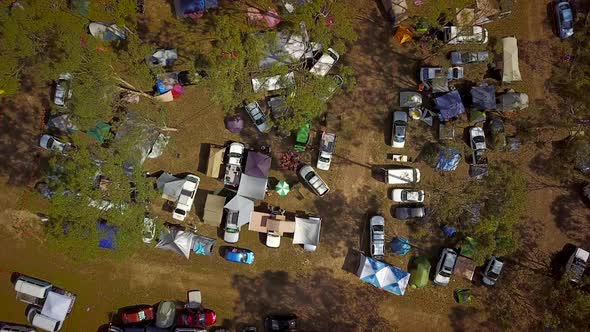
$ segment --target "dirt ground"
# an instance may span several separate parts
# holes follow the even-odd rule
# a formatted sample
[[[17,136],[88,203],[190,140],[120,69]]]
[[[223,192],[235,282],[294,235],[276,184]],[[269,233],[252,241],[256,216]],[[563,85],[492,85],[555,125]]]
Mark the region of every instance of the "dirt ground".
[[[0,165],[0,174],[4,175],[1,193],[0,234],[5,240],[0,255],[0,273],[5,281],[0,288],[1,320],[24,322],[24,305],[16,300],[8,276],[14,270],[51,281],[79,295],[76,306],[63,331],[93,331],[109,321],[109,315],[121,307],[142,303],[152,304],[165,299],[184,299],[187,290],[202,289],[204,306],[218,312],[218,326],[236,327],[245,324],[260,324],[266,314],[286,311],[296,313],[301,319],[304,329],[318,331],[454,331],[472,330],[485,319],[482,303],[476,301],[471,311],[465,311],[454,302],[452,295],[454,289],[470,285],[456,276],[447,288],[431,286],[420,290],[408,289],[405,296],[399,297],[360,282],[354,274],[359,253],[368,250],[367,220],[370,215],[380,213],[386,217],[386,237],[413,236],[409,227],[391,217],[392,204],[387,197],[390,189],[381,179],[380,167],[388,164],[387,155],[396,152],[415,156],[422,142],[432,138],[432,129],[420,123],[411,122],[407,149],[395,151],[387,145],[391,134],[391,109],[397,104],[399,90],[415,89],[419,55],[415,46],[394,44],[391,30],[375,3],[370,2],[358,21],[359,39],[341,60],[356,69],[358,85],[352,92],[337,94],[330,104],[330,112],[341,120],[326,123],[326,128],[338,134],[336,156],[330,171],[320,173],[333,190],[321,200],[303,187],[286,197],[269,196],[266,203],[280,206],[290,212],[304,211],[323,217],[321,242],[317,252],[308,254],[284,237],[279,249],[266,248],[263,235],[243,230],[238,245],[256,252],[256,263],[249,267],[226,262],[216,253],[211,257],[193,256],[188,260],[173,253],[147,247],[129,259],[119,260],[106,251],[99,261],[81,265],[70,259],[46,250],[34,213],[43,210],[47,204],[27,187],[36,176],[43,157],[34,146],[40,132],[44,106],[24,97],[2,105],[2,127],[0,146],[4,160]],[[173,173],[192,172],[201,176],[201,185],[189,223],[196,225],[199,233],[218,238],[218,247],[223,245],[218,229],[198,223],[206,193],[222,189],[222,183],[203,174],[209,144],[222,144],[233,139],[254,145],[272,144],[274,156],[271,176],[294,183],[297,176],[292,172],[279,171],[276,162],[280,153],[293,144],[293,140],[258,134],[250,121],[242,134],[232,134],[223,128],[223,111],[209,101],[207,92],[193,87],[164,114],[168,126],[178,129],[164,155],[146,163],[147,170],[154,172],[162,170]],[[493,154],[492,158],[515,160],[531,179],[527,217],[523,222],[529,230],[527,241],[549,255],[557,251],[566,243],[588,243],[590,239],[589,212],[579,196],[579,188],[566,188],[544,176],[542,162],[549,152],[526,145],[518,154]],[[552,34],[545,0],[529,0],[516,3],[512,16],[488,26],[495,39],[514,34],[519,40],[521,55],[520,67],[525,81],[514,84],[515,89],[529,93],[533,104],[518,117],[543,117],[553,106],[546,83],[555,62],[552,56],[568,49]],[[175,25],[167,3],[148,0],[148,18],[143,33],[153,40],[174,40],[165,27]],[[406,270],[409,256],[428,255],[433,263],[444,240],[438,233],[439,243],[419,242],[408,256],[402,257],[389,253],[385,261]],[[418,162],[426,183],[442,180],[428,166]],[[153,207],[160,218],[171,222],[170,213],[162,209],[163,200]],[[467,178],[467,169],[464,164],[455,174],[442,179]],[[305,162],[315,164],[317,150],[312,150],[303,157]],[[476,295],[488,293],[483,287],[472,286]]]

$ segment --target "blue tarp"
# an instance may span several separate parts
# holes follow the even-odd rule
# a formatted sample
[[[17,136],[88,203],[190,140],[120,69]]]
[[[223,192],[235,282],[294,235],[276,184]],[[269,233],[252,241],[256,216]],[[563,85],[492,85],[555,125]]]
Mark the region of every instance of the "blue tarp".
[[[461,155],[459,151],[449,147],[442,147],[438,157],[438,160],[435,167],[437,170],[448,171],[454,171],[457,167],[461,159]]]
[[[117,249],[116,240],[117,227],[115,226],[108,225],[102,222],[96,222],[97,227],[98,237],[99,238],[98,247],[113,250]]]
[[[398,268],[384,263],[380,261],[361,255],[361,260],[357,274],[361,280],[394,294],[403,296],[407,287],[411,274]]]
[[[493,85],[489,85],[483,82],[480,86],[474,87],[471,90],[472,102],[475,109],[485,110],[486,109],[496,109],[496,87]]]
[[[456,117],[457,117],[461,114],[465,113],[465,108],[463,104],[459,93],[456,89],[452,91],[447,93],[442,96],[435,98],[435,103],[439,110],[439,119],[444,122]]]
[[[457,231],[457,229],[451,226],[443,226],[442,228],[442,232],[448,237],[452,237]]]
[[[392,250],[395,254],[404,255],[405,255],[410,251],[411,247],[409,240],[405,238],[401,237],[396,237],[390,244],[390,246]]]
[[[215,9],[219,7],[218,0],[176,0],[175,3],[177,16],[184,16],[194,14],[201,14],[205,11],[211,9]]]

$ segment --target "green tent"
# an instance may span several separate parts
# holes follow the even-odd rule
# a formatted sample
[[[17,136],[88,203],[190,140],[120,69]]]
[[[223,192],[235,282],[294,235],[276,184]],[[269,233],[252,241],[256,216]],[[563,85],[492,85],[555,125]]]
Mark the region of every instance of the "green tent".
[[[415,258],[412,265],[414,266],[410,270],[410,286],[413,288],[421,288],[425,287],[428,283],[431,266],[430,262],[428,260],[425,256],[420,256]]]
[[[469,111],[470,122],[471,124],[475,124],[483,122],[485,122],[486,118],[486,113],[483,111],[477,110],[473,110],[473,109]]]
[[[99,122],[95,127],[91,129],[86,133],[88,136],[101,143],[105,143],[104,142],[105,137],[109,134],[111,126],[108,124],[104,122]]]
[[[295,150],[301,152],[305,151],[309,139],[311,124],[307,123],[298,130],[296,138]]]
[[[456,289],[454,292],[454,296],[457,303],[462,304],[469,304],[473,299],[473,295],[470,289]]]
[[[460,254],[465,257],[469,258],[473,258],[473,256],[475,252],[477,244],[476,240],[470,237],[466,237],[461,247],[461,249]]]

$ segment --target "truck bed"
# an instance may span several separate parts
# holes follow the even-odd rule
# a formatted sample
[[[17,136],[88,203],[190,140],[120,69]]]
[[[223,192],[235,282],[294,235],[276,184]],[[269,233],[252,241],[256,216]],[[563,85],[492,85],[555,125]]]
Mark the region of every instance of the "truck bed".
[[[235,165],[227,165],[226,168],[224,179],[224,185],[226,185],[236,187],[238,186],[240,181],[241,175],[241,169],[239,166]]]

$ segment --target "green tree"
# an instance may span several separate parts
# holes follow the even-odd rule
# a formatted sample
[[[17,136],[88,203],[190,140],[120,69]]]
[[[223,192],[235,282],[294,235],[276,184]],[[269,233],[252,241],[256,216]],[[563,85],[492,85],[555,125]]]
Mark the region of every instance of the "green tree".
[[[590,318],[590,294],[571,284],[567,278],[564,278],[554,286],[548,295],[545,303],[546,307],[543,322],[543,327],[548,328],[567,331],[573,331],[575,330],[582,331],[587,329]]]

